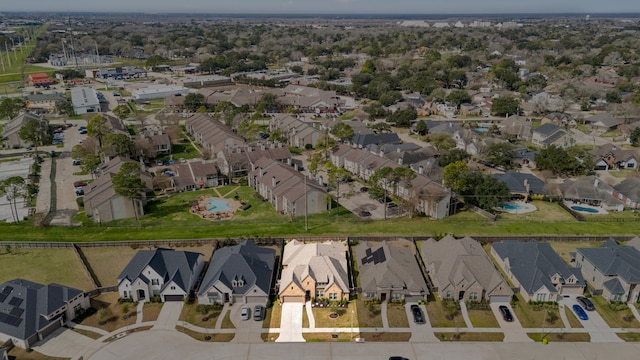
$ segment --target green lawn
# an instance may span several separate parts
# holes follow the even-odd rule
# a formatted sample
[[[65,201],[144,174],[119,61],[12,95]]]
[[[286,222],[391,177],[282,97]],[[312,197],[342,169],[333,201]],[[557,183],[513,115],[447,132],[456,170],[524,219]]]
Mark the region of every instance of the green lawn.
[[[231,341],[236,335],[231,333],[211,334],[206,334],[197,332],[186,328],[181,325],[176,326],[176,330],[185,334],[199,341],[216,342],[222,342],[226,343]]]
[[[475,332],[469,333],[465,332],[461,332],[457,333],[434,332],[435,336],[442,341],[451,341],[474,342],[502,342],[504,338],[504,334],[500,332],[493,332],[489,333]]]
[[[272,306],[266,309],[265,319],[263,321],[263,328],[280,328],[281,315],[282,311],[282,308],[276,301]]]
[[[393,328],[395,327],[400,328],[405,328],[409,327],[409,322],[406,311],[404,305],[396,304],[387,304],[387,319],[390,327]]]
[[[351,309],[347,308],[340,308],[332,307],[324,308],[316,307],[312,308],[316,328],[331,328],[350,327],[352,323],[351,310],[352,308],[354,310],[353,319],[353,324],[357,324],[357,318],[355,315],[355,304],[351,304]],[[339,315],[335,318],[330,317],[331,313]]]
[[[472,323],[475,328],[498,328],[499,324],[492,311],[490,310],[468,310],[469,317]]]
[[[356,300],[356,312],[354,315],[354,328],[356,323],[360,327],[371,327],[378,328],[383,326],[381,314],[380,305],[376,304],[370,307],[361,300]]]
[[[565,307],[564,310],[570,326],[572,328],[583,328],[583,326],[576,316],[574,312],[575,311],[572,311],[571,307]]]
[[[17,278],[21,278],[36,282],[45,284],[52,283],[57,283],[73,287],[86,291],[94,289],[90,279],[83,269],[80,259],[71,248],[58,249],[58,248],[51,249],[37,248],[39,249],[23,248],[9,248],[9,253],[7,247],[0,247],[0,283],[9,280]]]
[[[563,323],[558,312],[559,310],[557,305],[548,304],[544,305],[544,308],[531,305],[523,301],[521,295],[517,295],[518,301],[512,306],[514,311],[523,328],[560,328],[564,327]],[[550,313],[551,312],[556,314],[557,319],[552,323],[548,321]]]
[[[550,244],[556,253],[561,256],[566,263],[570,263],[570,252],[576,252],[576,248],[586,248],[599,247],[604,243],[597,241],[592,242],[584,241],[551,241]]]
[[[528,336],[535,341],[538,342],[542,341],[543,338],[545,338],[550,342],[590,342],[590,335],[587,333],[562,333],[552,332],[550,333],[527,333]]]
[[[640,342],[640,333],[617,333],[617,336],[627,342]]]
[[[611,308],[608,301],[604,297],[600,296],[592,296],[591,299],[597,311],[607,323],[610,327],[615,328],[640,328],[640,324],[635,317],[629,317],[626,319],[631,319],[631,321],[626,321],[625,318],[632,313],[629,309],[617,311]]]
[[[439,299],[427,302],[426,306],[428,317],[432,327],[442,328],[447,327],[466,328],[466,324],[461,314],[460,310],[456,310],[452,308],[449,309],[445,308],[443,301]],[[453,315],[452,320],[446,316],[450,316]]]
[[[203,314],[202,312],[198,311],[199,307],[197,304],[184,304],[179,320],[190,323],[197,326],[205,328],[215,328],[216,322],[221,313],[221,309],[210,310]]]

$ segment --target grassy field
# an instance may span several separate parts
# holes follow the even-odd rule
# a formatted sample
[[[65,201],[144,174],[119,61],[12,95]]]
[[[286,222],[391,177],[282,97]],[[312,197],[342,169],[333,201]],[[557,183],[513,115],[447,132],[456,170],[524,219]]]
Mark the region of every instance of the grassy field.
[[[131,303],[127,304],[118,304],[118,293],[105,293],[91,299],[91,307],[95,308],[97,312],[85,318],[80,324],[100,328],[110,332],[136,323],[136,305]],[[125,307],[129,307],[127,313],[130,316],[126,319],[123,318]]]
[[[390,327],[395,328],[393,327],[400,328],[405,328],[409,327],[409,322],[405,308],[403,305],[389,304],[387,306],[387,319]]]
[[[590,342],[590,335],[587,333],[561,333],[554,332],[550,333],[526,333],[533,341],[540,342],[544,337],[550,342]]]
[[[465,322],[460,311],[456,311],[454,316],[452,320],[447,319],[448,311],[443,305],[442,300],[438,299],[435,301],[430,301],[426,304],[427,314],[432,327],[447,327],[466,328]]]
[[[120,246],[122,247],[86,247],[81,249],[85,255],[91,267],[96,275],[102,286],[117,285],[117,277],[133,257],[138,250],[152,250],[156,248],[150,247],[134,249],[130,247]],[[174,250],[195,252],[204,254],[207,261],[211,255],[213,250],[213,245],[206,245],[208,246],[176,248]]]
[[[492,311],[490,310],[468,310],[469,317],[472,323],[475,328],[498,328],[499,324]]]
[[[515,221],[521,221],[526,222],[530,221],[535,222],[545,222],[572,221],[576,220],[571,215],[556,203],[554,203],[543,201],[532,201],[531,204],[536,206],[537,210],[533,212],[525,214],[518,214],[500,213],[500,221],[504,222]]]
[[[609,305],[608,301],[604,297],[600,296],[592,296],[591,299],[597,311],[602,317],[609,326],[613,328],[640,328],[640,324],[635,317],[631,317],[631,321],[626,321],[624,318],[632,313],[629,309],[617,311],[613,310]]]
[[[176,326],[176,330],[185,334],[199,341],[216,342],[230,342],[235,336],[235,334],[221,333],[223,334],[207,334],[201,333],[188,329],[187,329],[182,326]]]
[[[21,278],[36,282],[45,284],[52,283],[57,283],[77,288],[85,291],[92,290],[93,287],[90,279],[83,269],[79,258],[71,248],[60,249],[56,248],[52,249],[10,248],[8,253],[6,247],[0,247],[0,282],[17,278]]]
[[[216,322],[221,313],[221,310],[213,310],[209,311],[205,314],[198,311],[198,304],[184,304],[179,320],[204,328],[215,328]]]
[[[450,341],[473,342],[502,342],[504,339],[504,334],[499,332],[484,333],[480,332],[475,332],[469,333],[465,332],[455,333],[434,332],[435,336],[442,341]]]

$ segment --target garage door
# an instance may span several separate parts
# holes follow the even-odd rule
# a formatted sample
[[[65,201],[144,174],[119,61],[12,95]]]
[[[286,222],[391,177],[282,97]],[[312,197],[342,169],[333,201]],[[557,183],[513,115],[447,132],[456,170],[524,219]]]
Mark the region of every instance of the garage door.
[[[266,302],[266,298],[262,296],[246,296],[246,303],[255,304],[265,304]]]
[[[493,303],[509,303],[511,299],[511,296],[504,295],[500,296],[496,296],[490,296],[490,302]]]
[[[165,302],[176,301],[182,301],[184,300],[184,296],[182,295],[166,295],[164,296],[164,300]]]
[[[61,323],[60,316],[58,316],[58,317],[55,321],[50,324],[45,328],[39,332],[42,336],[43,339],[61,327]]]
[[[295,302],[304,303],[304,297],[302,296],[284,296],[282,299],[283,302]]]

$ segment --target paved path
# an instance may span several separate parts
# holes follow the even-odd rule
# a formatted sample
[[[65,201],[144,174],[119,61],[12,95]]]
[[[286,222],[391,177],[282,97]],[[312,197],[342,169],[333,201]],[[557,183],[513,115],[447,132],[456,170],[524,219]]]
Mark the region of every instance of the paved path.
[[[468,311],[466,305],[467,304],[463,301],[460,301],[461,312],[467,328],[473,328],[473,325],[469,317]]]
[[[222,322],[223,322],[227,312],[228,312],[230,308],[229,303],[225,303],[220,314],[217,319],[216,322],[215,328],[217,329],[221,329],[222,327]]]
[[[413,315],[410,308],[411,305],[418,304],[416,303],[406,303],[405,306],[406,315],[409,320],[409,328],[411,333],[411,337],[408,342],[428,342],[430,343],[439,342],[439,341],[434,334],[434,329],[433,329],[429,319],[428,314],[424,305],[419,305],[423,312],[425,319],[425,324],[416,324],[413,320]],[[385,329],[385,331],[393,332],[399,329],[397,328],[389,329]]]
[[[381,314],[383,326],[383,328],[388,329],[389,327],[389,323],[387,313],[387,301],[385,301],[381,303]]]
[[[279,336],[276,342],[304,342],[305,340],[302,334],[302,303],[298,303],[284,302],[282,306],[281,326]]]
[[[152,330],[164,329],[169,330],[175,330],[175,328],[178,323],[179,319],[183,306],[183,302],[165,302]]]
[[[559,303],[559,304],[558,310],[560,318],[563,323],[565,328],[571,329],[572,328],[571,323],[570,323],[566,314],[565,304],[561,303]]]
[[[59,328],[52,334],[42,341],[33,346],[34,350],[52,357],[70,358],[76,354],[81,352],[91,346],[94,342],[94,340],[75,331],[64,328]]]
[[[533,340],[529,338],[526,332],[522,327],[515,313],[509,304],[503,303],[491,303],[490,306],[499,324],[501,329],[504,330],[504,342],[532,342]],[[511,311],[513,318],[513,322],[508,322],[504,320],[499,308],[502,305],[507,306]]]
[[[628,305],[637,321],[639,321],[640,323],[640,314],[638,310],[633,302],[629,302]]]
[[[591,342],[623,342],[609,326],[597,311],[588,311],[587,314],[589,318],[588,320],[578,320],[582,325],[585,331],[589,333]],[[573,296],[559,300],[559,304],[567,307],[572,311],[571,307],[575,304],[578,304],[574,296]],[[570,332],[575,332],[576,328],[572,328]],[[564,323],[568,325],[568,322]]]
[[[48,157],[43,157],[44,160],[41,164],[40,180],[38,185],[39,189],[36,201],[36,213],[42,213],[46,214],[50,211],[51,197],[51,183],[50,179],[52,158]]]
[[[309,321],[309,328],[314,329],[315,327],[315,317],[314,317],[310,301],[307,301],[305,304],[304,310],[306,311],[307,317]]]
[[[106,335],[110,333],[100,328],[88,326],[83,325],[74,323],[75,322],[71,322],[67,325],[71,328],[76,328],[82,330],[90,331],[102,335]]]
[[[143,320],[143,314],[144,302],[138,302],[138,304],[136,310],[136,324],[141,324]]]

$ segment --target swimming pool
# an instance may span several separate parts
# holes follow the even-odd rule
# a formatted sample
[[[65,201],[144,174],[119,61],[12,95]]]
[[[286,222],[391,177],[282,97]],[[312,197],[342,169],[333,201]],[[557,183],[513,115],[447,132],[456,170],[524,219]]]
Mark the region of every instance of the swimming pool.
[[[475,128],[473,129],[477,132],[483,133],[487,133],[489,130],[488,128],[478,127],[479,128]]]
[[[509,201],[511,202],[504,203],[500,206],[496,208],[496,210],[505,212],[513,214],[524,214],[532,212],[538,210],[533,204],[516,201]]]
[[[506,210],[510,210],[514,211],[519,210],[523,210],[527,208],[526,206],[522,204],[512,203],[506,203],[501,206],[501,207]]]
[[[592,214],[597,214],[601,212],[597,209],[590,208],[579,206],[571,206],[571,209],[576,211],[578,212],[582,212]]]
[[[206,204],[205,202],[205,207],[209,213],[213,213],[229,211],[231,210],[230,204],[225,200],[212,198],[212,199],[207,200]]]

